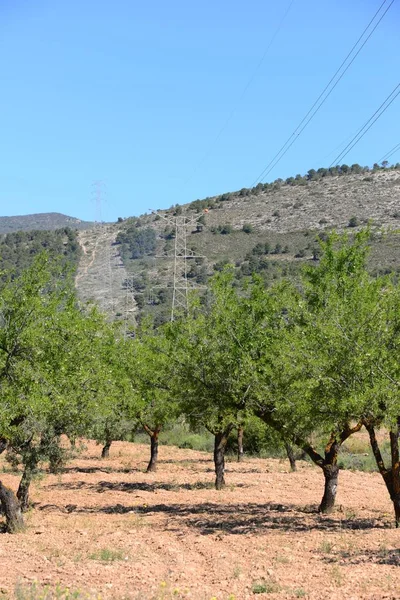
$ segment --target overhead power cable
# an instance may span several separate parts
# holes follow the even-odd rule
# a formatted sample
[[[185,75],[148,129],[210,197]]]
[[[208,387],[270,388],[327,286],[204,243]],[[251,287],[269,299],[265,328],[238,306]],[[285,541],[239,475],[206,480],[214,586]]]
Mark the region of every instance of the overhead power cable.
[[[388,159],[399,150],[400,150],[400,143],[397,143],[392,149],[379,159],[378,164],[383,162],[383,161]]]
[[[359,130],[353,138],[335,159],[331,164],[330,167],[337,165],[352,149],[365,135],[374,124],[384,113],[394,101],[400,93],[400,82],[397,85],[373,114]]]
[[[196,166],[193,171],[184,182],[186,184],[194,175],[198,169],[207,159],[211,153],[212,150],[226,129],[236,112],[245,95],[255,78],[266,57],[276,38],[281,30],[285,20],[290,11],[295,0],[291,0],[286,10],[276,28],[263,54],[243,89],[238,99],[236,104],[221,127],[217,134]]]
[[[285,155],[292,146],[326,101],[345,74],[359,54],[374,32],[394,2],[394,0],[391,0],[389,4],[377,20],[379,14],[385,6],[388,0],[384,0],[379,7],[341,64],[306,114],[286,141],[253,183],[252,187],[255,185],[270,173]],[[368,32],[372,25],[372,29]]]

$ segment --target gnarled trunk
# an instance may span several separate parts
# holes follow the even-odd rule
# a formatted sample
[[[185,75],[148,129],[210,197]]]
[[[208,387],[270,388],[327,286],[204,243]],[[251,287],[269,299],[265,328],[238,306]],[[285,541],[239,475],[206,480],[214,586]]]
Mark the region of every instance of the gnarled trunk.
[[[17,497],[19,501],[22,512],[25,512],[29,507],[29,491],[33,476],[37,468],[38,463],[38,459],[36,451],[34,449],[26,453],[23,457],[24,466],[24,470],[17,492]]]
[[[33,473],[30,467],[26,466],[25,467],[17,492],[17,497],[19,501],[22,512],[26,512],[29,507],[29,492],[31,481],[32,481]]]
[[[396,528],[400,527],[400,495],[396,495],[392,497],[392,499],[395,515],[395,522]]]
[[[385,466],[375,433],[374,422],[366,419],[364,423],[369,434],[371,447],[380,473],[384,481],[390,496],[394,508],[396,528],[400,527],[400,459],[399,446],[400,424],[400,416],[397,420],[397,426],[391,430],[389,434],[390,438],[391,456],[391,464],[389,468]]]
[[[285,441],[284,440],[284,444],[286,452],[290,465],[290,469],[293,473],[297,471],[296,459],[293,447],[289,442]]]
[[[6,518],[6,532],[11,533],[16,533],[24,529],[24,523],[20,505],[15,495],[12,490],[4,486],[0,480],[0,505]]]
[[[155,472],[157,469],[158,454],[159,434],[161,430],[161,425],[157,425],[153,431],[147,425],[143,425],[146,432],[150,437],[150,460],[146,472]]]
[[[335,459],[335,464],[325,464],[322,469],[324,474],[325,482],[324,494],[320,505],[318,510],[322,513],[329,514],[333,511],[335,503],[338,484],[338,479],[339,469],[337,465]]]
[[[357,424],[351,427],[349,423],[345,423],[340,432],[333,432],[325,447],[324,457],[316,451],[313,446],[300,436],[293,436],[293,441],[310,457],[313,462],[323,470],[325,482],[324,494],[318,510],[324,513],[332,512],[335,502],[338,483],[338,474],[337,459],[340,448],[345,441],[353,434],[359,431],[364,423],[361,419]],[[282,424],[274,420],[272,412],[266,408],[256,410],[256,415],[277,431],[282,433]]]
[[[107,440],[105,444],[102,449],[101,456],[102,459],[110,457],[109,456],[110,449],[112,442],[112,440]]]
[[[214,462],[216,478],[215,482],[215,486],[216,490],[221,490],[225,485],[225,480],[224,476],[225,470],[225,450],[229,435],[233,428],[233,424],[229,424],[224,431],[217,432],[214,436]]]
[[[243,458],[244,454],[243,443],[243,439],[244,429],[242,425],[238,425],[237,438],[237,448],[238,446],[237,454],[237,458],[238,462],[241,462]]]

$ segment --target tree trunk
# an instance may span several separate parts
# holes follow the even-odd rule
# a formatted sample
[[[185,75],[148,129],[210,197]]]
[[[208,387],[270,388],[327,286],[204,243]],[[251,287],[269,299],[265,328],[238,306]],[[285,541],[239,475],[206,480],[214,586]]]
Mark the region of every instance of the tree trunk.
[[[338,484],[338,479],[339,469],[337,464],[328,464],[323,466],[323,471],[325,479],[325,483],[324,494],[320,505],[318,510],[322,513],[327,514],[332,513],[334,508]]]
[[[109,457],[109,453],[112,442],[112,440],[107,440],[105,444],[102,449],[101,456],[102,459],[107,458]]]
[[[224,476],[225,468],[225,450],[229,435],[233,428],[233,424],[230,424],[224,431],[216,433],[214,439],[214,461],[216,478],[215,482],[215,486],[216,490],[222,490],[225,486],[225,480]]]
[[[154,472],[157,470],[158,452],[158,444],[159,434],[161,430],[161,426],[157,425],[153,431],[147,425],[143,425],[146,432],[150,437],[150,460],[146,472]]]
[[[23,454],[22,459],[23,457],[24,470],[17,492],[17,497],[20,503],[21,509],[23,513],[28,509],[29,505],[29,492],[30,486],[33,476],[36,471],[38,463],[38,458],[37,449],[31,448]]]
[[[24,471],[17,491],[17,497],[20,503],[21,511],[26,512],[29,507],[29,493],[30,485],[32,480],[33,472],[30,466],[25,465]]]
[[[11,533],[16,533],[24,529],[24,523],[21,508],[15,495],[12,490],[4,486],[0,480],[0,505],[6,518],[6,532]]]
[[[397,418],[397,426],[390,431],[391,457],[392,487],[393,489],[391,497],[394,507],[396,528],[400,527],[400,456],[399,447],[400,425],[400,417]]]
[[[241,462],[243,458],[244,454],[243,443],[243,439],[244,429],[242,425],[238,425],[237,437],[237,441],[238,451],[237,458],[238,462]]]
[[[293,446],[288,442],[284,441],[284,444],[289,462],[290,464],[290,468],[291,472],[296,472],[297,470],[295,454],[293,448]]]
[[[400,527],[400,496],[396,496],[392,497],[392,499],[395,515],[395,524],[396,528]]]
[[[4,438],[0,438],[0,454],[4,452],[7,448],[8,444],[7,440]]]
[[[340,448],[345,441],[353,434],[359,431],[364,423],[361,419],[355,426],[351,427],[349,423],[345,424],[340,432],[333,432],[325,447],[324,457],[318,453],[308,441],[299,436],[294,436],[293,441],[310,457],[313,462],[323,470],[325,481],[324,495],[318,510],[327,513],[332,512],[334,505],[336,496],[338,481],[338,474],[337,459]],[[266,409],[255,411],[255,414],[278,432],[282,432],[282,426],[280,422],[275,422],[271,411]]]
[[[158,431],[154,431],[150,439],[151,444],[150,457],[151,455],[150,460],[147,468],[147,472],[154,472],[157,470],[158,452],[158,439],[159,433]]]
[[[369,434],[371,447],[380,473],[385,483],[394,507],[395,519],[396,528],[400,527],[400,457],[399,446],[400,424],[400,416],[397,420],[397,426],[389,431],[391,454],[391,464],[389,468],[386,468],[377,440],[373,421],[365,420],[364,424]],[[378,422],[378,426],[381,424]]]

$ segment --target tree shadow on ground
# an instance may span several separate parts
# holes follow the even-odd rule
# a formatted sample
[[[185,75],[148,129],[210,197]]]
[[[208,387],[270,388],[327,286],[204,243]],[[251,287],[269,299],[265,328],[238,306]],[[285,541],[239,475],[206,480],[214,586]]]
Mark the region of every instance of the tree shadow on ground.
[[[190,464],[207,463],[211,463],[212,461],[212,457],[208,458],[204,458],[186,459],[158,459],[158,464]]]
[[[98,507],[76,507],[72,512],[83,513],[95,513],[118,514],[134,513],[148,516],[162,514],[170,518],[169,523],[169,530],[181,531],[182,525],[197,531],[202,535],[221,534],[239,535],[244,534],[264,534],[271,530],[287,532],[303,532],[312,530],[338,532],[346,530],[362,530],[387,528],[388,524],[380,520],[369,518],[341,519],[339,515],[327,516],[320,515],[315,508],[270,503],[266,504],[227,504],[223,505],[208,502],[200,504],[159,504],[151,506],[141,505],[127,506],[120,504]]]
[[[381,549],[372,550],[368,549],[357,551],[349,551],[341,550],[333,551],[328,555],[323,558],[324,562],[331,563],[337,563],[339,560],[341,564],[358,565],[368,563],[372,563],[384,565],[400,566],[400,549],[393,549],[379,548]]]
[[[214,482],[206,482],[200,481],[189,483],[141,482],[117,482],[103,481],[95,483],[91,483],[84,481],[76,481],[72,482],[60,482],[47,486],[51,488],[66,489],[70,490],[89,489],[100,493],[108,491],[118,491],[127,492],[138,491],[155,492],[160,490],[176,492],[184,490],[192,491],[196,491],[204,489],[214,489]],[[245,484],[238,483],[233,487],[242,488],[247,487]]]
[[[128,468],[116,468],[104,466],[105,467],[66,467],[62,468],[61,473],[88,473],[86,474],[102,472],[108,474],[115,473],[123,473],[144,472],[144,470],[136,467]]]

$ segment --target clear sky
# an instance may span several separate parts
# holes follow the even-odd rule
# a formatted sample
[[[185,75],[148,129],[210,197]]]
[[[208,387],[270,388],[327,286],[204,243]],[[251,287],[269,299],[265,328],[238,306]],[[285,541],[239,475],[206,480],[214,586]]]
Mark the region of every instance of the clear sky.
[[[112,220],[245,187],[250,187],[314,102],[383,0],[245,0],[152,0],[0,0],[0,216],[54,211],[93,221],[97,216],[92,183],[101,179],[103,185],[102,219]],[[266,180],[285,177],[330,164],[340,144],[356,132],[400,81],[400,0],[396,0],[386,16],[313,121]],[[400,95],[376,124],[342,162],[371,165],[400,141]],[[400,161],[400,150],[392,161]],[[280,22],[282,26],[273,40]]]

